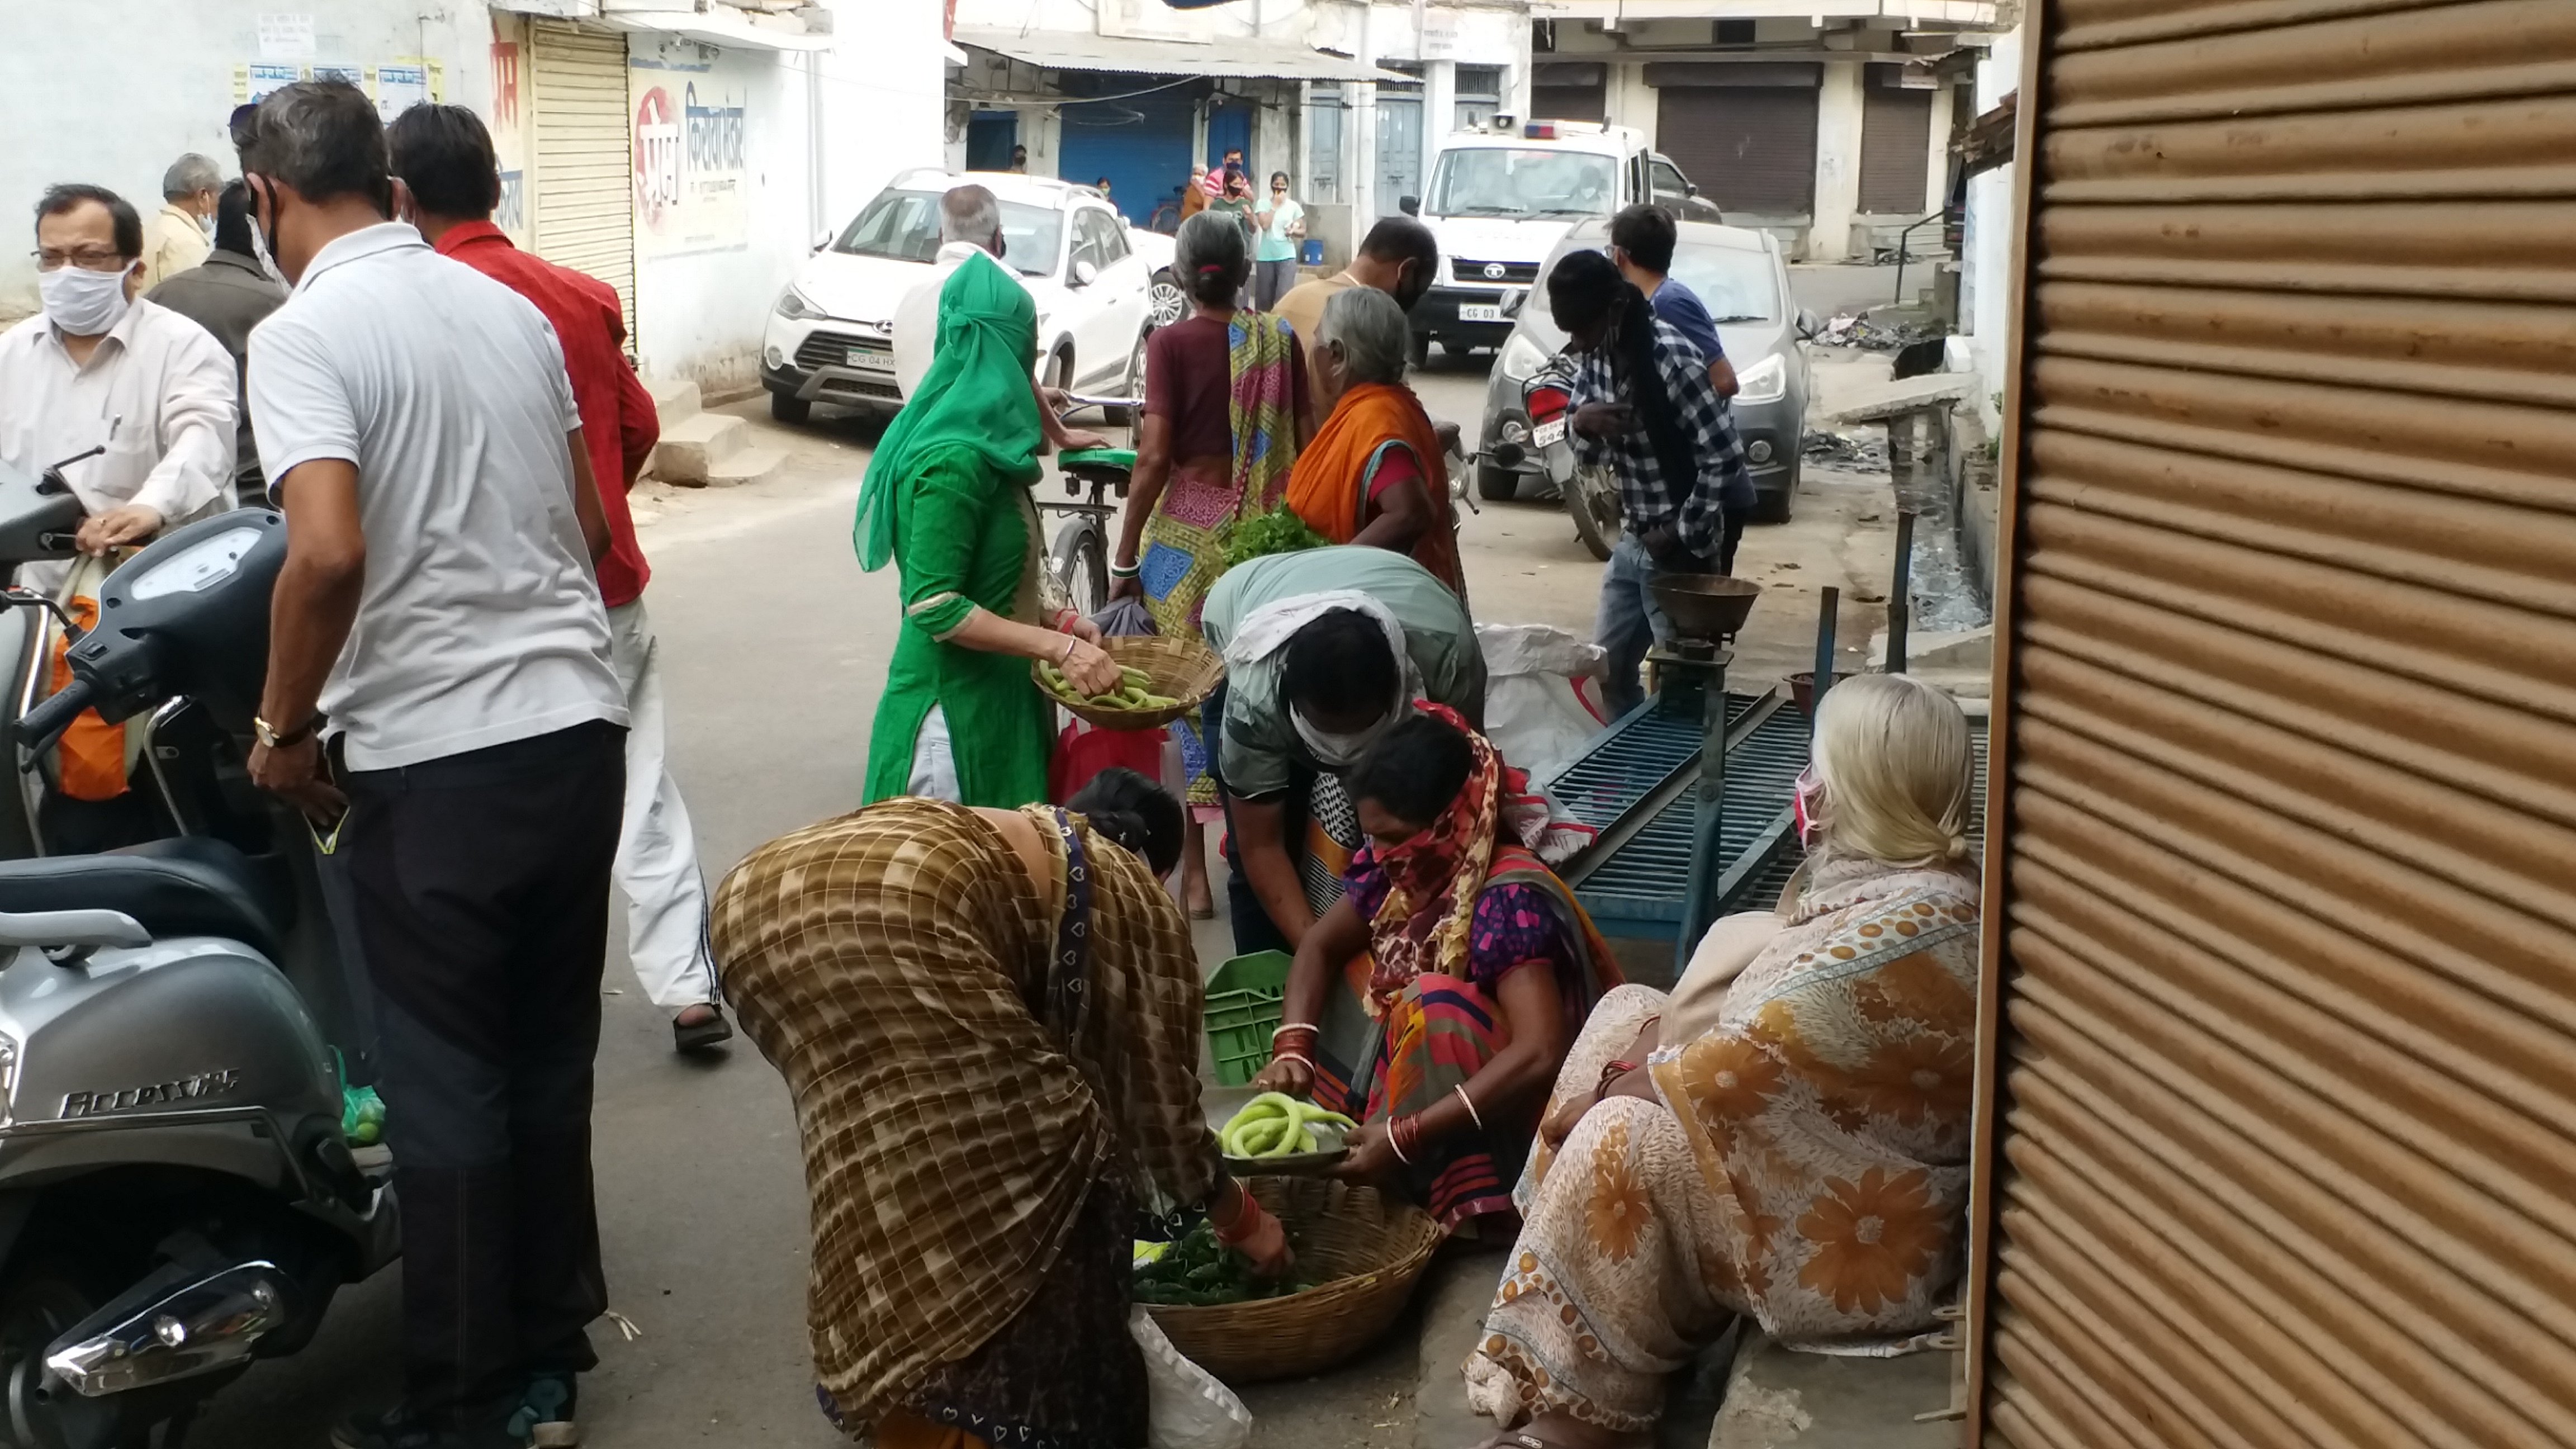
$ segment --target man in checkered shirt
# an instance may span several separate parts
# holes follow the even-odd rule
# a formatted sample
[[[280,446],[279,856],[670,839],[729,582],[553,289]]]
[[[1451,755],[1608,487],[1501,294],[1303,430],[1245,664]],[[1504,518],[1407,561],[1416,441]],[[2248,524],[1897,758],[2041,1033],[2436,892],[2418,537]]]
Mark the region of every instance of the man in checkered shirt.
[[[1617,481],[1624,526],[1604,574],[1595,638],[1609,655],[1604,702],[1620,713],[1642,702],[1639,667],[1650,645],[1671,629],[1647,588],[1654,572],[1716,573],[1731,565],[1732,536],[1719,496],[1731,484],[1749,490],[1745,456],[1731,414],[1711,383],[1707,360],[1686,336],[1656,316],[1644,297],[1600,252],[1578,251],[1561,258],[1548,279],[1549,305],[1575,359],[1570,430],[1579,465],[1609,468]]]

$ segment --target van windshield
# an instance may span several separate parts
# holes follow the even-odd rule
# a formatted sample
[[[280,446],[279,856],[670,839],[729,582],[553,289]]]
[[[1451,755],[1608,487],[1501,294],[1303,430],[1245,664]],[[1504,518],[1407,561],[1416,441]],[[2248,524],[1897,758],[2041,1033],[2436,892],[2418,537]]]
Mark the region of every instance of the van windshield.
[[[1441,216],[1578,217],[1609,215],[1617,198],[1617,162],[1611,156],[1557,149],[1478,147],[1445,150],[1436,161],[1427,210]]]
[[[831,245],[839,253],[928,263],[934,260],[939,246],[939,212],[941,192],[888,190],[879,194]],[[1058,256],[1063,214],[1054,210],[1010,201],[999,202],[1007,265],[1026,276],[1052,276]]]

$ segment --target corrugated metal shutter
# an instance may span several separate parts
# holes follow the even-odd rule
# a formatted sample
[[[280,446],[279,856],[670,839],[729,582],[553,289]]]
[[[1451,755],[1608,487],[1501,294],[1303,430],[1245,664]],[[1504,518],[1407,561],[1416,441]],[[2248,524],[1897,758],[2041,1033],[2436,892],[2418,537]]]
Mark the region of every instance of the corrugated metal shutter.
[[[1812,88],[1776,86],[1675,86],[1659,91],[1657,148],[1672,159],[1723,212],[1762,216],[1805,216],[1813,209],[1819,92]]]
[[[1607,115],[1606,86],[1598,82],[1588,85],[1533,85],[1531,107],[1533,117],[1594,122],[1603,121]]]
[[[623,33],[590,31],[539,20],[531,25],[536,188],[533,238],[536,251],[546,259],[589,274],[615,287],[623,303],[630,349],[635,336],[634,189],[626,45]]]
[[[1871,83],[1864,87],[1863,123],[1858,208],[1862,214],[1920,216],[1925,210],[1933,95],[1929,90],[1900,88],[1883,82],[1879,72],[1896,70],[1895,66],[1871,66]]]
[[[1119,101],[1072,103],[1061,108],[1058,172],[1064,179],[1088,184],[1105,175],[1112,184],[1113,204],[1131,221],[1143,226],[1151,221],[1156,207],[1168,202],[1177,208],[1180,190],[1189,179],[1195,101],[1138,98]]]
[[[2040,74],[2023,84],[2031,268],[2015,350],[2007,514],[2006,693],[1989,897],[1987,1070],[1972,1293],[1972,1445],[2124,1449],[2158,1446],[2564,1446],[2576,1442],[2576,604],[2576,32],[2567,0],[2431,4],[2384,0],[2057,0],[2032,14]]]

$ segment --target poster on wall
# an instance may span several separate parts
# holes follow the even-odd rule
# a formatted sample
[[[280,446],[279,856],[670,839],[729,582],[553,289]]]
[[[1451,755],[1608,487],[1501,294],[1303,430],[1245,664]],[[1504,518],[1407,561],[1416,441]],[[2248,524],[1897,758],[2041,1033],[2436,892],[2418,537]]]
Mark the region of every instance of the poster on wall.
[[[429,67],[419,64],[389,64],[376,67],[376,103],[381,119],[389,124],[407,108],[432,100]]]
[[[638,260],[745,249],[748,243],[746,90],[717,79],[712,64],[665,54],[631,56],[628,75]]]

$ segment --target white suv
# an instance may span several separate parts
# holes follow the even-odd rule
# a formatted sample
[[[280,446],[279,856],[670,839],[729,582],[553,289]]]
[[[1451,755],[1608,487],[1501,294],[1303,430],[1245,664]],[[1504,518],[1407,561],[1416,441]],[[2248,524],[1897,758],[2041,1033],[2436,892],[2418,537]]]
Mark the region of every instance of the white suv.
[[[899,175],[851,224],[809,258],[778,297],[764,335],[762,377],[778,421],[803,423],[816,401],[891,412],[905,401],[892,346],[895,313],[908,291],[928,274],[939,246],[939,202],[945,190],[971,182],[992,189],[1000,203],[1007,264],[1018,270],[1037,301],[1039,338],[1037,377],[1074,391],[1136,396],[1142,388],[1144,340],[1153,328],[1181,317],[1184,298],[1169,276],[1171,239],[1131,228],[1091,187],[1007,173],[951,173],[926,169]]]

